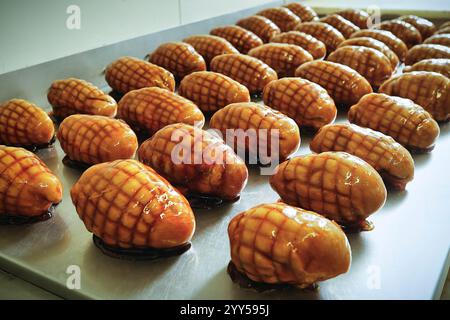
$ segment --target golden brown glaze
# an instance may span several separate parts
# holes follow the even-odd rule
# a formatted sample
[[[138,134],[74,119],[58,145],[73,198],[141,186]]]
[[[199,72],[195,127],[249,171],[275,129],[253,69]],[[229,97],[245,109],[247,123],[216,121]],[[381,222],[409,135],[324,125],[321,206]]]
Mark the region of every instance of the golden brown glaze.
[[[435,120],[445,122],[450,119],[450,80],[446,77],[438,73],[422,71],[417,71],[398,75],[389,79],[380,87],[379,92],[385,94],[398,96],[412,100],[430,113]]]
[[[271,38],[281,32],[280,28],[274,23],[270,20],[262,16],[256,15],[247,17],[240,20],[235,24],[254,33],[265,43],[269,42]]]
[[[181,82],[178,91],[180,95],[192,101],[204,112],[214,112],[224,107],[229,104],[237,102],[246,102],[250,101],[250,97],[249,90],[238,82],[223,74],[209,71],[202,71],[193,73],[185,77]]]
[[[414,163],[413,159],[408,151],[391,137],[369,128],[365,128],[352,124],[339,124],[327,125],[321,128],[310,143],[310,149],[314,152],[318,153],[330,151],[341,151],[349,153],[362,159],[372,166],[376,170],[377,170],[386,183],[399,190],[404,190],[407,183],[413,179],[414,175]]]
[[[304,22],[297,26],[295,30],[306,33],[311,35],[320,41],[321,41],[326,45],[327,53],[334,51],[339,45],[339,44],[345,40],[344,36],[336,29],[328,24],[321,22],[315,21],[317,22]]]
[[[87,230],[103,240],[106,244],[114,247],[127,249],[136,248],[173,248],[189,242],[195,230],[195,217],[186,199],[163,178],[152,169],[135,160],[118,160],[95,165],[85,171],[71,189],[71,195],[72,201],[80,218],[83,222]]]
[[[374,87],[378,87],[379,86],[392,75],[393,71],[390,61],[383,53],[375,49],[361,46],[345,46],[339,48],[330,54],[326,60],[346,65],[358,72],[361,75],[366,78],[369,83]]]
[[[450,47],[450,34],[437,34],[427,38],[424,42],[424,44],[434,44],[443,45],[449,47]]]
[[[13,216],[34,217],[46,214],[52,206],[58,204],[62,199],[62,186],[60,181],[40,159],[34,154],[22,148],[8,147],[0,144],[0,216]]]
[[[398,19],[406,22],[409,23],[415,27],[420,32],[422,39],[426,39],[432,35],[433,35],[436,30],[436,26],[430,21],[424,18],[413,15],[406,15],[398,18]]]
[[[280,43],[268,43],[253,49],[249,51],[248,55],[256,58],[264,62],[276,71],[279,77],[294,76],[296,68],[306,62],[312,61],[313,59],[312,55],[307,51],[299,46],[290,44]]]
[[[404,42],[389,31],[383,30],[371,29],[369,30],[361,30],[353,34],[350,38],[363,37],[369,37],[382,42],[386,45],[396,54],[400,61],[404,62],[408,49]]]
[[[392,32],[393,34],[404,42],[408,48],[410,48],[422,42],[422,38],[419,30],[409,23],[401,20],[388,20],[390,21],[385,21],[375,26],[375,28]]]
[[[53,106],[53,115],[61,120],[73,114],[84,114],[99,115],[111,117],[115,117],[117,110],[117,102],[111,97],[92,84],[86,81],[74,78],[67,78],[69,79],[60,80],[53,82],[47,93],[48,102]]]
[[[406,65],[411,65],[422,60],[429,59],[435,59],[439,58],[450,59],[450,47],[445,46],[441,45],[431,44],[421,44],[415,46],[408,51],[405,62]]]
[[[308,34],[302,32],[296,31],[290,31],[288,32],[282,33],[275,36],[271,39],[271,42],[278,43],[284,43],[296,45],[301,47],[310,53],[313,57],[313,59],[323,59],[326,54],[326,47],[324,43],[318,40],[312,36]]]
[[[447,77],[448,78],[450,78],[450,59],[426,59],[418,62],[417,62],[411,66],[408,66],[403,69],[403,72],[422,71],[436,72],[441,74]]]
[[[372,92],[371,86],[367,80],[357,72],[349,67],[344,65],[328,61],[314,61],[301,65],[296,71],[295,76],[309,80],[323,87],[333,99],[336,105],[340,105],[347,106],[357,102],[364,95]]]
[[[238,154],[242,154],[242,150],[248,153],[253,157],[259,159],[263,156],[275,161],[284,160],[297,151],[300,144],[300,134],[298,126],[293,120],[281,113],[266,106],[252,102],[231,104],[216,112],[211,119],[209,124],[210,128],[220,130],[225,140]],[[245,149],[238,145],[239,139],[245,139],[243,134],[247,134],[249,138],[245,140]],[[228,129],[233,129],[233,135],[228,138]],[[273,134],[277,135],[277,140],[270,138]],[[276,150],[271,148],[276,143]]]
[[[337,14],[353,23],[361,29],[367,29],[368,27],[368,21],[370,17],[368,13],[362,10],[354,9],[349,9],[337,12]]]
[[[287,8],[283,7],[279,7],[275,8],[271,8],[265,9],[257,13],[257,15],[262,16],[267,18],[277,25],[280,28],[281,32],[285,32],[294,30],[297,25],[301,23],[301,19],[291,11]]]
[[[439,135],[439,127],[428,112],[411,100],[379,93],[373,93],[365,96],[356,104],[349,109],[348,116],[349,122],[381,132],[393,138],[399,143],[411,150],[423,152],[432,150],[435,142]]]
[[[275,203],[273,204],[262,204],[238,214],[231,221],[228,227],[232,262],[239,272],[245,275],[253,281],[270,284],[289,284],[304,288],[312,285],[318,281],[323,281],[335,277],[348,271],[351,263],[351,249],[346,236],[342,230],[337,224],[314,212],[290,206],[283,203]]]
[[[55,133],[55,129],[52,121],[48,115],[40,108],[34,104],[22,99],[13,99],[0,104],[0,144],[12,146],[18,146],[31,147],[48,145],[54,137]]]
[[[195,51],[194,47],[187,43],[181,42],[168,42],[161,45],[153,52],[148,57],[149,62],[157,65],[171,72],[177,80],[181,81],[185,76],[193,72],[200,71],[206,71],[206,64],[204,59],[199,53]]]
[[[265,63],[258,59],[247,55],[239,54],[228,54],[224,55],[218,56],[211,61],[211,71],[223,74],[233,79],[243,85],[249,90],[250,94],[259,94],[267,84],[274,80],[278,79],[277,72]]]
[[[328,24],[332,26],[338,30],[346,39],[350,37],[353,33],[358,31],[361,29],[360,28],[348,20],[337,14],[332,14],[324,17],[319,20],[320,21]]]
[[[111,88],[119,93],[124,94],[130,91],[146,87],[158,87],[172,91],[175,89],[175,80],[173,75],[165,69],[151,63],[132,57],[122,57],[110,64],[106,69],[105,77],[107,82]]]
[[[219,197],[226,200],[233,200],[237,198],[247,183],[248,173],[246,165],[223,140],[201,129],[184,124],[173,124],[163,128],[141,145],[138,152],[140,161],[150,166],[176,186],[187,190],[187,194],[196,194]]]
[[[60,124],[57,136],[62,148],[70,160],[90,165],[120,159],[126,159],[133,158],[136,152],[138,145],[137,138],[135,134],[126,123],[122,121],[101,116],[79,115],[73,115],[68,117]]]
[[[252,49],[257,47],[263,44],[263,41],[256,35],[252,32],[239,26],[233,25],[226,25],[228,26],[219,27],[215,28],[210,31],[210,34],[221,37],[225,39],[231,43],[239,52],[245,54]]]
[[[192,45],[199,54],[203,57],[205,61],[207,66],[209,66],[210,61],[215,57],[222,54],[238,53],[239,51],[229,42],[223,38],[217,36],[209,35],[196,35],[183,39],[183,41]]]
[[[130,125],[134,129],[143,130],[151,135],[163,127],[170,124],[177,123],[184,123],[197,126],[201,128],[204,124],[205,120],[204,116],[200,110],[193,102],[165,89],[155,88],[142,88],[144,89],[135,90],[128,93],[119,101],[118,118],[122,119]]]
[[[296,15],[299,17],[302,22],[314,21],[319,19],[317,14],[310,6],[299,3],[293,2],[285,5],[283,6],[287,8],[290,10]]]
[[[436,35],[443,34],[450,34],[450,26],[445,26],[447,27],[440,27],[439,30],[438,29],[435,33]]]
[[[319,85],[308,80],[299,78],[286,78],[273,81],[264,88],[263,99],[265,104],[285,114],[294,120],[301,127],[310,127],[318,129],[327,124],[333,122],[336,117],[337,110],[333,100],[328,94],[326,90]]]
[[[450,21],[447,21],[445,22],[440,25],[439,24],[438,30],[441,30],[445,28],[450,26]]]

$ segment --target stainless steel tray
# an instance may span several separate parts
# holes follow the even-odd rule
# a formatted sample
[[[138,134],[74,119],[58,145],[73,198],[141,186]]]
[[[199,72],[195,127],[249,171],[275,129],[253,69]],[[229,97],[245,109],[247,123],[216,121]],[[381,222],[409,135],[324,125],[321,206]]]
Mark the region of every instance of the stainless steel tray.
[[[261,176],[257,167],[250,168],[250,178],[239,202],[212,210],[195,210],[198,225],[191,250],[181,256],[158,261],[136,262],[113,259],[102,254],[93,244],[91,234],[87,232],[75,211],[70,199],[70,188],[80,175],[79,171],[64,166],[61,161],[64,155],[58,144],[52,149],[42,150],[38,154],[64,183],[64,200],[58,207],[54,218],[45,222],[28,226],[0,226],[0,268],[58,295],[67,298],[162,299],[426,299],[439,298],[449,265],[450,225],[449,207],[450,181],[448,174],[448,162],[450,158],[450,125],[441,125],[441,135],[432,153],[414,156],[416,166],[415,179],[407,187],[406,192],[390,192],[385,207],[370,218],[376,226],[373,231],[349,235],[353,256],[352,266],[347,274],[322,283],[317,291],[288,291],[259,293],[239,287],[231,281],[225,270],[229,261],[229,245],[226,231],[228,223],[235,214],[261,203],[276,201],[279,196],[268,186],[268,176]],[[19,96],[49,107],[45,101],[45,90],[54,79],[75,76],[92,81],[106,89],[100,70],[109,62],[122,55],[128,54],[142,56],[164,41],[179,39],[188,34],[206,32],[213,26],[233,22],[240,17],[256,12],[257,8],[131,40],[0,76],[0,101]],[[68,266],[79,266],[81,273],[81,288],[72,290],[65,286],[69,277]],[[310,135],[303,133],[299,154],[309,153]],[[345,121],[345,112],[340,112],[337,122]]]

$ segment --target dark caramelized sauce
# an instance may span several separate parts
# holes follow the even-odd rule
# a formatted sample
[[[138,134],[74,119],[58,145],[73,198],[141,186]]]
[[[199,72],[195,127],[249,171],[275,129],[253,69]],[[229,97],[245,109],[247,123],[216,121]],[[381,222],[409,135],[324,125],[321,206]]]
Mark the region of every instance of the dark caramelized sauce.
[[[37,216],[28,216],[10,215],[6,214],[4,215],[0,215],[0,225],[23,225],[32,224],[45,221],[50,219],[53,215],[56,208],[57,204],[52,204],[52,205],[47,212],[41,215]]]
[[[187,194],[186,197],[191,207],[197,209],[204,209],[209,210],[220,207],[220,206],[236,202],[240,199],[240,195],[234,199],[230,200],[223,199],[219,197],[210,196],[206,195],[192,194]]]
[[[67,155],[62,159],[63,164],[71,168],[84,171],[85,170],[92,166],[89,164],[70,159]]]
[[[411,153],[415,154],[419,154],[428,153],[432,151],[435,147],[435,145],[433,145],[427,148],[420,148],[411,146],[407,146],[407,148]]]
[[[341,225],[343,231],[347,234],[357,233],[365,231],[371,231],[374,229],[374,225],[372,222],[365,220],[361,221],[359,221],[352,224]]]
[[[27,146],[21,145],[15,145],[15,147],[20,147],[32,152],[36,152],[42,149],[44,149],[52,147],[56,140],[56,136],[54,134],[52,138],[48,143],[37,145],[25,145]]]

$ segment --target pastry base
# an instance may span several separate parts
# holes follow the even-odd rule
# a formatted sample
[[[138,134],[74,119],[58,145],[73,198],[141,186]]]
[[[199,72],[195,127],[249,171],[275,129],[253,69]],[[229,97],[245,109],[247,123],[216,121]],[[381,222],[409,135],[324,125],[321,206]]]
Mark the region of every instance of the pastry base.
[[[4,215],[0,215],[0,225],[25,225],[37,223],[42,222],[48,220],[53,217],[56,207],[59,204],[53,204],[46,213],[43,214],[38,216],[28,216],[10,215],[6,214]]]
[[[53,135],[52,139],[47,143],[38,145],[13,145],[14,147],[18,147],[23,148],[34,153],[42,149],[46,149],[52,147],[56,140],[56,135]]]
[[[229,200],[218,197],[204,195],[194,194],[189,194],[189,192],[186,196],[187,200],[188,200],[191,207],[197,209],[204,209],[209,210],[220,207],[220,206],[233,203],[239,200],[240,196],[236,197],[235,199]]]
[[[372,231],[374,228],[374,224],[371,222],[367,220],[363,220],[363,221],[356,222],[351,224],[339,224],[344,232],[347,234],[357,233],[365,231]]]
[[[87,169],[92,166],[92,165],[81,162],[74,160],[70,159],[67,155],[63,158],[62,162],[64,165],[73,169],[81,170],[83,171]]]

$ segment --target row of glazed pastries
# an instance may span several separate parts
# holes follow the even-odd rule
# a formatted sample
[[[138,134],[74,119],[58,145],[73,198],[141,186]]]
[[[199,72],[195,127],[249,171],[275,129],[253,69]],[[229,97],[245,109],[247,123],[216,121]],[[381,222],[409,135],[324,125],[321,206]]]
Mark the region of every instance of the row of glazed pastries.
[[[432,150],[439,135],[439,123],[450,120],[450,26],[448,22],[437,28],[431,21],[415,16],[406,16],[372,25],[369,14],[361,10],[345,10],[319,18],[312,8],[298,3],[290,3],[283,7],[266,9],[230,25],[213,28],[209,34],[190,36],[179,42],[164,42],[144,59],[121,57],[106,67],[105,79],[113,91],[109,95],[85,80],[71,78],[55,81],[48,90],[48,100],[53,109],[50,116],[33,103],[15,98],[0,105],[0,221],[10,224],[41,221],[50,217],[54,208],[62,199],[62,183],[32,151],[50,146],[56,137],[66,155],[63,163],[85,170],[70,192],[76,211],[88,230],[94,234],[94,242],[104,253],[136,259],[152,259],[186,252],[195,230],[195,219],[192,207],[226,205],[238,199],[248,180],[247,162],[266,156],[266,164],[281,161],[270,179],[270,185],[280,196],[281,202],[260,205],[234,216],[228,227],[231,252],[230,276],[242,285],[291,285],[305,287],[347,272],[351,262],[351,249],[344,231],[370,230],[373,226],[365,219],[383,206],[386,199],[386,186],[403,191],[414,176],[414,162],[410,152],[427,152]],[[238,136],[226,141],[203,128],[208,117],[210,127],[225,136],[228,130],[255,130],[257,143],[238,144]],[[304,127],[316,133],[310,144],[311,154],[293,157],[301,142],[300,129]],[[338,109],[348,108],[348,123],[333,124]],[[269,142],[275,131],[280,143],[275,147]],[[262,98],[264,104],[251,102],[254,96]]]

